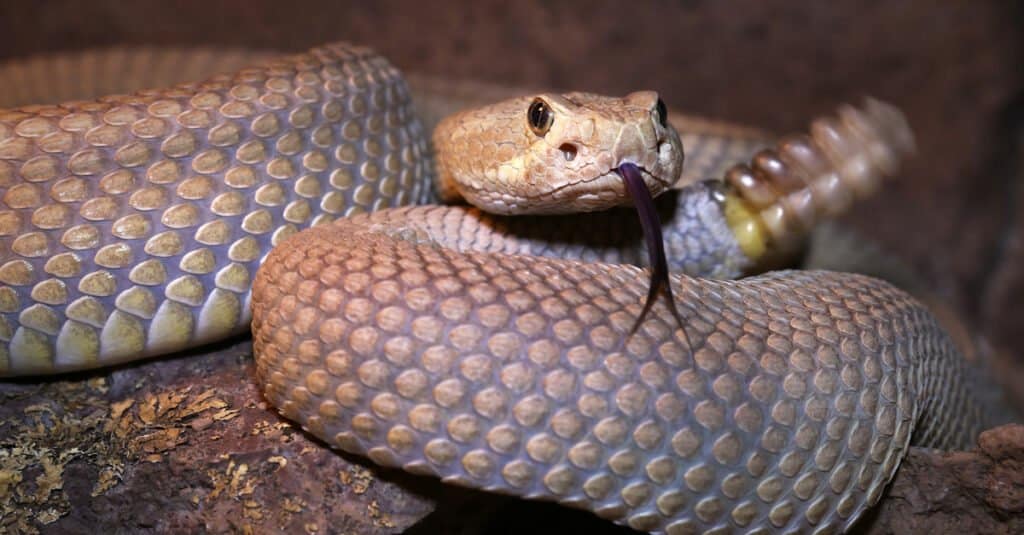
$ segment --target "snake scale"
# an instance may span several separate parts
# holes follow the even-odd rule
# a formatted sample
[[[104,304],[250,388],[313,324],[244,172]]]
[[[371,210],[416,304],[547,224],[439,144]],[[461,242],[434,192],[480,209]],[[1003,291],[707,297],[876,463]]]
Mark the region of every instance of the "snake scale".
[[[500,217],[461,206],[419,206],[432,200],[432,147],[399,71],[368,49],[337,43],[196,83],[59,105],[25,106],[0,112],[0,376],[45,374],[94,367],[195,347],[252,328],[258,374],[269,402],[331,446],[453,483],[566,504],[640,530],[670,533],[842,532],[879,499],[909,443],[948,448],[968,445],[987,420],[958,351],[923,305],[887,283],[861,275],[787,270],[732,281],[826,216],[874,190],[912,142],[900,113],[874,100],[813,124],[811,137],[792,137],[754,154],[769,142],[756,131],[673,115],[648,91],[613,100],[584,94],[532,96],[444,120],[434,142],[458,149],[439,163],[441,196],[489,202],[500,212],[543,205],[542,212],[565,211],[582,188],[598,182],[612,193],[582,192],[586,211],[626,202],[614,169],[627,160],[643,167],[651,190],[677,188],[660,198],[681,330],[663,302],[631,333],[647,290],[637,225],[623,210],[568,216]],[[515,171],[592,166],[600,177],[526,193],[486,193],[485,181],[517,185]],[[104,71],[90,91],[107,92],[101,82],[124,70],[125,59],[89,55],[56,68]],[[460,108],[475,98],[424,85],[423,106]],[[545,139],[544,158],[530,159],[506,135],[529,144]],[[199,60],[162,65],[169,82]],[[30,80],[17,64],[0,74]],[[456,183],[454,168],[469,169],[468,182]],[[613,150],[587,144],[600,137]],[[677,169],[685,146],[686,171]],[[589,119],[570,121],[574,109]],[[749,165],[728,167],[755,154]]]

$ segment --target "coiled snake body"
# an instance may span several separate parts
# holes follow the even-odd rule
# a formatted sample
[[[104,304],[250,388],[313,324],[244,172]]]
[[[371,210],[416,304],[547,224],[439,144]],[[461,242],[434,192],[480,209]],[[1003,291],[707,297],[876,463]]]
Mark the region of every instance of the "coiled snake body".
[[[283,414],[335,447],[458,484],[565,503],[638,529],[671,533],[844,530],[879,498],[909,443],[946,447],[967,445],[986,423],[957,350],[927,311],[904,293],[878,280],[851,274],[790,271],[731,281],[774,250],[875,187],[909,143],[906,127],[898,113],[875,101],[814,124],[812,138],[790,138],[726,173],[724,165],[751,154],[763,141],[750,131],[675,117],[688,158],[679,193],[662,206],[672,270],[672,283],[685,334],[662,303],[632,332],[648,282],[639,268],[638,232],[628,214],[503,218],[460,207],[420,206],[382,210],[431,200],[432,154],[403,80],[389,63],[364,48],[332,45],[205,82],[118,98],[0,111],[0,244],[0,375],[38,374],[85,368],[175,351],[245,330],[251,317],[257,365],[266,396]],[[444,121],[434,141],[457,149],[439,163],[442,196],[464,197],[505,213],[523,207],[557,213],[579,198],[587,211],[621,203],[626,196],[613,170],[625,162],[641,165],[654,192],[677,183],[680,142],[653,93],[637,93],[618,100],[580,94],[531,96]],[[566,181],[554,186],[536,178],[552,170]],[[492,193],[491,182],[524,189]],[[538,98],[554,120],[532,108]],[[694,181],[724,175],[725,182]]]

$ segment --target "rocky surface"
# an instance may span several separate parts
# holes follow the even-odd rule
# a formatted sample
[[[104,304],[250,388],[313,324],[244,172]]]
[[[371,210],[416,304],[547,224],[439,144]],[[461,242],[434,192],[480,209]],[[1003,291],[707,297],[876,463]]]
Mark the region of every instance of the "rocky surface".
[[[912,449],[900,468],[882,503],[860,523],[860,532],[865,534],[944,533],[955,534],[976,533],[1024,533],[1024,425],[1009,424],[984,432],[979,438],[978,448],[968,452],[938,452],[919,449]]]
[[[153,361],[97,374],[65,377],[55,380],[0,383],[0,533],[108,533],[117,532],[194,533],[392,533],[410,526],[432,510],[433,502],[428,493],[414,494],[415,478],[405,478],[403,487],[383,477],[361,461],[336,454],[276,415],[265,403],[256,386],[249,341],[240,341],[193,354]]]

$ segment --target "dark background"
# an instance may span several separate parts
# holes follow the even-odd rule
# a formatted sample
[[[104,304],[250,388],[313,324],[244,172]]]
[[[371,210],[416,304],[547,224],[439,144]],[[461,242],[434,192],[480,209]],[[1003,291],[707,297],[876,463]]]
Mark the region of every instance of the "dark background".
[[[869,94],[903,107],[918,135],[918,153],[901,178],[889,183],[877,197],[858,207],[845,221],[906,259],[941,298],[949,301],[997,351],[1015,360],[1024,353],[1024,227],[1019,214],[1024,201],[1020,169],[1023,73],[1022,8],[1012,2],[897,1],[765,2],[760,0],[599,2],[590,0],[556,2],[481,0],[438,2],[392,0],[369,2],[223,1],[142,1],[92,0],[88,2],[67,1],[5,2],[0,6],[0,60],[37,53],[126,44],[221,45],[296,50],[334,39],[370,44],[404,70],[515,85],[581,89],[618,94],[645,87],[660,91],[672,108],[783,131],[803,129],[811,117]]]

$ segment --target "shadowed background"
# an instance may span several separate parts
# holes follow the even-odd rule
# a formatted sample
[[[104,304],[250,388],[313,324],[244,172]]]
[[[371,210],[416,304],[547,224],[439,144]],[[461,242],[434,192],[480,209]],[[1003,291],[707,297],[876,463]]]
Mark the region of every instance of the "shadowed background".
[[[1012,2],[932,2],[928,0],[804,2],[764,2],[759,0],[602,2],[587,0],[561,2],[469,0],[435,3],[418,1],[332,2],[260,1],[188,2],[93,0],[89,2],[55,1],[0,3],[0,60],[39,53],[128,44],[183,45],[224,45],[297,51],[331,40],[348,40],[372,46],[403,70],[519,86],[567,88],[617,94],[647,87],[661,92],[670,108],[781,131],[803,130],[814,115],[832,112],[836,105],[871,95],[902,107],[917,135],[918,153],[902,175],[842,220],[907,261],[939,296],[948,301],[997,352],[1019,363],[1024,357],[1024,195],[1021,164],[1024,136],[1023,8]]]

